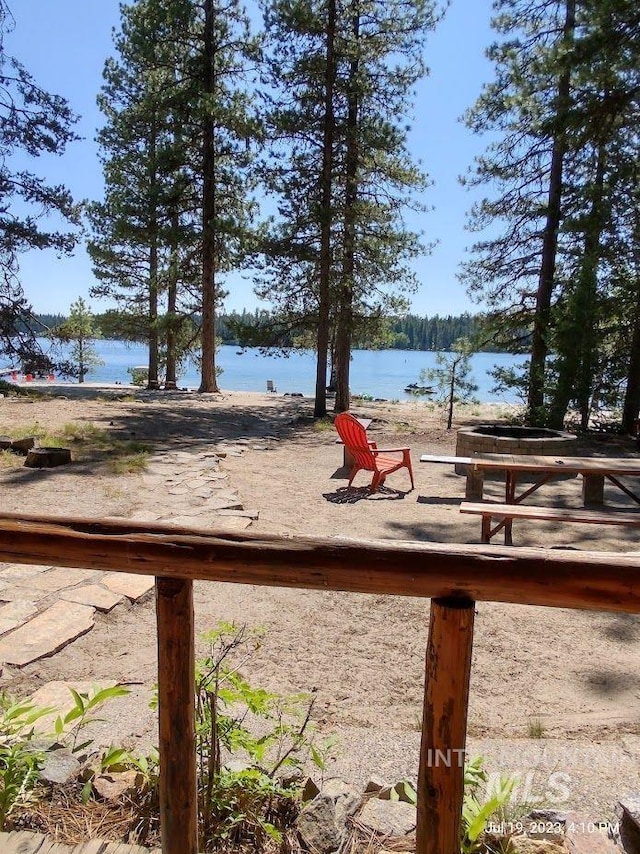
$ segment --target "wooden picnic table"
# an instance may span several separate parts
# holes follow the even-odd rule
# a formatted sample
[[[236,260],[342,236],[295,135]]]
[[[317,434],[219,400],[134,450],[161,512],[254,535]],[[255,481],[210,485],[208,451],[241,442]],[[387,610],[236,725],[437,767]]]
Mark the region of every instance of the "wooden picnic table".
[[[488,454],[472,458],[468,470],[468,477],[472,478],[472,495],[467,494],[467,498],[482,499],[483,479],[484,472],[505,470],[505,499],[507,503],[519,503],[538,489],[545,483],[555,478],[570,475],[583,475],[583,501],[585,505],[604,504],[604,484],[605,478],[640,505],[640,497],[618,479],[623,476],[640,477],[640,458],[584,457],[561,457],[549,456]],[[516,490],[518,478],[524,474],[538,475],[534,483],[518,496]]]
[[[558,477],[579,475],[583,477],[582,492],[584,507],[604,504],[604,484],[605,478],[634,501],[640,505],[640,496],[620,481],[620,477],[640,477],[640,459],[634,458],[590,457],[564,457],[525,455],[486,454],[471,459],[467,473],[466,498],[482,501],[484,472],[505,471],[505,503],[511,505],[521,503],[546,483]],[[525,474],[536,476],[534,482],[518,493],[517,489],[518,479]],[[505,533],[505,542],[511,542],[511,518],[504,521]]]
[[[620,481],[620,477],[640,477],[640,458],[586,457],[565,457],[534,455],[487,454],[472,457],[433,455],[425,454],[420,457],[421,463],[450,464],[466,468],[467,474],[465,497],[468,501],[481,502],[483,497],[484,479],[485,472],[505,472],[505,505],[518,505],[535,492],[544,484],[558,477],[582,475],[582,502],[586,508],[604,505],[604,480],[608,480],[635,502],[640,504],[640,496]],[[503,521],[494,529],[490,529],[490,515],[487,509],[483,523],[483,541],[487,541],[504,526],[506,544],[511,544],[511,533],[512,521],[515,516],[525,515],[529,518],[544,518],[543,507],[534,514],[535,508],[529,507],[527,513],[503,514]],[[517,494],[518,479],[524,475],[534,476],[534,482]],[[632,524],[620,518],[616,520],[604,519],[601,513],[597,518],[598,523],[615,524]],[[463,512],[481,513],[481,505],[467,504]],[[574,521],[593,522],[582,512],[578,514],[574,512]]]

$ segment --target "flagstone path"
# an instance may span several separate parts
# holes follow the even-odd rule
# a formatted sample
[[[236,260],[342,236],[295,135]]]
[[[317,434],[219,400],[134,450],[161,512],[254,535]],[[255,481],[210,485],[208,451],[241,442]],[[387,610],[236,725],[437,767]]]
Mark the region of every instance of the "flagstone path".
[[[106,613],[125,600],[135,604],[150,595],[154,585],[154,577],[126,573],[44,566],[0,564],[0,664],[21,667],[43,657],[50,656],[93,628],[96,611]],[[140,479],[139,505],[143,508],[129,517],[136,521],[158,522],[196,528],[220,527],[225,529],[243,530],[257,517],[257,512],[246,509],[228,482],[228,476],[221,468],[220,461],[229,455],[240,455],[249,446],[257,445],[255,440],[241,438],[230,444],[222,442],[208,450],[199,452],[173,451],[154,455]],[[259,441],[260,450],[265,449],[274,439]]]

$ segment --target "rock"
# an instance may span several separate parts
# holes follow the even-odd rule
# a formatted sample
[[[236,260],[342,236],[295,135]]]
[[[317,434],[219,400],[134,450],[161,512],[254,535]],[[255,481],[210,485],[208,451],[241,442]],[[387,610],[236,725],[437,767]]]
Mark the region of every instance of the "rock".
[[[319,788],[311,777],[307,777],[302,786],[301,798],[303,803],[313,800],[320,792]]]
[[[102,582],[108,589],[117,594],[122,594],[135,603],[153,590],[155,583],[154,576],[140,575],[132,573],[119,572],[115,572],[103,577]]]
[[[324,783],[322,787],[322,794],[327,795],[334,800],[336,821],[340,828],[344,828],[348,816],[353,815],[359,808],[361,801],[361,795],[357,790],[340,778],[329,778]]]
[[[377,798],[367,800],[358,817],[361,823],[377,833],[386,836],[405,836],[416,829],[417,813],[416,807],[402,801],[381,800]]]
[[[619,801],[617,813],[620,815],[620,822],[619,831],[621,844],[626,854],[640,854],[640,794],[634,793],[627,796]]]
[[[95,776],[93,780],[93,787],[97,794],[104,800],[114,803],[120,801],[122,797],[142,787],[143,782],[143,778],[141,774],[134,770],[128,770],[123,772],[112,772],[108,774],[100,774]]]
[[[80,771],[80,763],[76,757],[67,748],[60,748],[46,753],[40,771],[40,777],[47,782],[58,784],[65,784],[78,775]]]
[[[515,854],[566,854],[566,850],[564,846],[557,843],[544,840],[537,840],[522,836],[511,837],[511,843],[512,847],[510,850]]]
[[[3,634],[21,625],[25,622],[37,612],[37,608],[33,601],[24,599],[16,599],[0,607],[0,634]]]
[[[371,778],[367,783],[364,789],[364,793],[379,793],[383,788],[388,788],[384,782],[376,779],[377,778]]]
[[[91,584],[65,591],[62,592],[61,597],[64,600],[92,606],[101,611],[108,612],[113,609],[116,605],[123,601],[123,596],[115,593],[98,584]]]
[[[92,628],[94,624],[94,608],[74,603],[58,601],[48,609],[21,626],[6,634],[0,640],[0,661],[19,666],[23,666],[42,657],[50,656]]]
[[[331,854],[338,849],[341,839],[341,831],[338,827],[336,820],[336,810],[332,796],[321,793],[306,805],[301,812],[297,820],[297,829],[301,840],[305,847],[318,854]]]
[[[566,816],[565,837],[565,849],[572,854],[619,854],[619,848],[607,835],[608,822],[601,822],[595,821],[587,815],[569,812]]]

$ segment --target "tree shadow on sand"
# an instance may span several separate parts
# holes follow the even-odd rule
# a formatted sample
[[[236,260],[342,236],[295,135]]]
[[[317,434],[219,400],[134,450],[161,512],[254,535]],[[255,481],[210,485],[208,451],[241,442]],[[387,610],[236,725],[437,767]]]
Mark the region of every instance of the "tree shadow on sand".
[[[323,497],[329,502],[337,504],[354,504],[362,500],[382,501],[389,500],[400,500],[404,499],[408,492],[402,492],[385,486],[379,487],[375,493],[371,493],[369,487],[351,487],[347,486],[340,488],[334,492],[330,493],[323,493]]]

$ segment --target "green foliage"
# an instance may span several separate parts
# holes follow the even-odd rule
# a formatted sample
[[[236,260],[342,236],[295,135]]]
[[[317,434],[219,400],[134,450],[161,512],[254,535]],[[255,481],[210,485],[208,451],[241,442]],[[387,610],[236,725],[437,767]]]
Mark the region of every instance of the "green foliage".
[[[38,797],[35,788],[40,777],[39,768],[47,752],[34,744],[35,725],[41,718],[57,713],[53,707],[39,707],[27,700],[14,702],[4,692],[0,696],[0,830],[4,830],[13,812]],[[95,714],[113,698],[129,695],[128,689],[119,685],[102,688],[95,685],[88,691],[80,691],[70,688],[73,705],[67,710],[56,715],[50,735],[55,737],[57,743],[66,746],[77,754],[84,754],[93,742],[90,738],[81,739],[86,726],[102,719]],[[157,753],[148,758],[138,757],[123,748],[112,747],[103,752],[99,760],[99,769],[104,772],[135,768],[149,785],[157,779]],[[82,793],[84,803],[90,798],[93,773],[88,776]]]
[[[483,759],[480,755],[465,763],[464,782],[465,790],[462,813],[462,829],[461,850],[462,854],[473,854],[484,850],[481,838],[491,818],[497,814],[509,801],[518,782],[517,777],[504,777],[500,779],[491,792],[487,793],[486,799],[482,800],[480,795],[488,780],[487,774],[482,767]]]
[[[223,622],[205,636],[210,646],[209,654],[196,663],[196,730],[201,827],[201,833],[207,844],[226,845],[248,841],[258,849],[268,840],[282,841],[284,830],[296,812],[295,801],[298,789],[295,783],[283,783],[282,774],[291,780],[301,773],[304,761],[309,758],[322,768],[328,744],[320,748],[313,745],[310,721],[313,702],[303,695],[284,697],[253,686],[242,676],[240,669],[261,645],[261,634]]]
[[[59,229],[66,224],[77,225],[79,211],[66,187],[53,184],[31,171],[34,165],[53,156],[62,155],[68,143],[76,139],[73,127],[77,119],[63,98],[49,93],[33,79],[26,68],[5,50],[5,36],[14,26],[9,4],[0,0],[0,75],[2,90],[0,107],[0,353],[8,354],[16,366],[28,362],[50,368],[51,363],[42,354],[33,333],[24,322],[32,314],[19,281],[19,254],[32,249],[52,249],[60,253],[70,253],[76,241],[73,233]]]
[[[79,743],[79,738],[83,730],[88,724],[102,719],[94,715],[108,701],[117,697],[126,696],[131,692],[125,687],[117,685],[104,688],[94,685],[90,691],[79,691],[69,688],[73,701],[73,706],[65,713],[61,713],[56,719],[54,725],[54,732],[57,737],[69,745],[73,752],[80,752],[84,750],[92,743],[91,738]]]
[[[478,387],[468,379],[471,372],[470,358],[474,348],[470,341],[462,339],[452,344],[452,351],[448,353],[438,353],[436,357],[436,368],[422,370],[420,377],[421,381],[430,384],[435,384],[435,392],[445,410],[447,419],[447,429],[451,429],[455,404],[468,403],[478,403],[474,395]]]
[[[137,366],[139,367],[131,367],[127,368],[127,372],[131,377],[132,384],[141,387],[146,385],[148,381],[149,372],[147,367]]]
[[[77,377],[80,383],[84,382],[85,376],[94,368],[104,363],[98,357],[93,342],[99,335],[92,312],[81,297],[71,305],[69,317],[50,331],[49,336],[54,340],[71,346],[69,355],[72,365],[64,371],[68,375]]]

